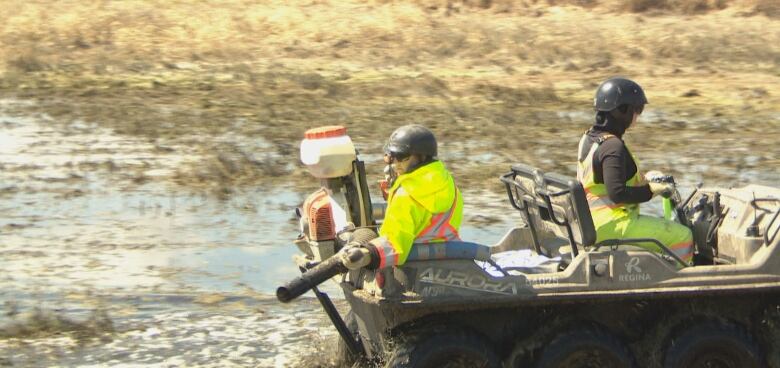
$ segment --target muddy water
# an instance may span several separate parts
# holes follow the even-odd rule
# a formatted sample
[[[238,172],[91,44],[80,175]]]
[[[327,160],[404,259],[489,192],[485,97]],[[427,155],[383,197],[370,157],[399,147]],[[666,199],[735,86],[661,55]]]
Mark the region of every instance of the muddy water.
[[[80,121],[63,127],[44,115],[25,117],[0,116],[0,250],[0,304],[5,308],[0,318],[0,366],[294,366],[302,359],[328,365],[336,338],[315,301],[308,297],[290,305],[279,305],[273,296],[274,288],[298,273],[290,259],[296,250],[290,241],[298,232],[291,210],[302,202],[302,194],[288,190],[244,190],[222,200],[210,195],[198,195],[164,183],[178,165],[199,158],[189,155],[187,147],[161,147],[158,143],[117,135]],[[463,229],[464,237],[491,243],[501,235],[493,229],[509,225],[488,210],[504,200],[497,196],[483,195],[488,211],[471,206],[472,223]],[[336,285],[326,285],[323,289],[338,297]]]
[[[315,301],[308,297],[289,305],[281,305],[272,297],[276,286],[298,274],[290,258],[297,251],[290,241],[298,232],[291,210],[301,203],[304,194],[285,188],[243,189],[221,199],[170,184],[177,167],[202,160],[191,147],[120,135],[81,121],[64,125],[45,115],[17,117],[2,116],[2,106],[27,102],[7,100],[0,102],[0,220],[0,305],[0,366],[245,366],[276,367],[318,364],[328,366],[336,336]],[[656,142],[661,149],[639,152],[646,167],[686,166],[688,172],[680,180],[686,189],[703,180],[711,185],[740,185],[751,181],[774,186],[779,181],[777,145],[769,137],[777,137],[777,127],[767,126],[770,131],[748,131],[746,140],[713,128],[713,122],[688,120],[684,145],[664,141]],[[465,190],[467,200],[463,238],[491,244],[520,216],[511,210],[502,195]],[[476,164],[505,157],[490,151],[489,146],[465,142]],[[672,118],[650,111],[645,118],[670,130],[676,129]],[[264,142],[244,142],[242,137],[228,136],[218,138],[262,151]],[[368,165],[378,164],[379,156],[365,155]],[[646,212],[661,213],[658,203],[651,203]],[[462,160],[456,149],[444,160]],[[338,298],[335,285],[328,284],[323,288]],[[579,121],[581,112],[560,117]],[[553,148],[540,145],[536,150],[541,154]],[[633,139],[644,137],[641,127]],[[698,129],[711,129],[707,134],[696,133]]]
[[[0,200],[0,265],[5,271],[0,282],[0,298],[6,310],[0,320],[4,339],[0,339],[0,363],[13,366],[155,364],[165,365],[262,366],[281,365],[299,353],[288,347],[319,328],[319,319],[299,319],[297,313],[314,314],[312,302],[298,303],[293,310],[279,305],[265,295],[276,285],[295,272],[289,259],[293,251],[288,238],[296,232],[289,220],[291,209],[300,202],[299,194],[288,192],[246,192],[221,201],[210,197],[187,194],[156,183],[154,176],[163,176],[188,158],[183,147],[175,150],[184,154],[166,154],[150,143],[116,136],[79,122],[62,128],[43,116],[32,118],[0,118],[0,159],[3,177]]]
[[[222,290],[233,288],[242,283],[265,290],[279,280],[266,277],[285,270],[277,258],[291,256],[291,248],[276,246],[289,243],[287,235],[296,232],[291,220],[292,209],[301,201],[299,194],[288,192],[246,192],[233,196],[228,200],[217,200],[205,195],[184,194],[154,182],[153,175],[162,173],[187,157],[155,154],[150,145],[84,127],[63,133],[48,129],[40,122],[30,119],[6,119],[3,124],[3,147],[0,156],[4,170],[2,210],[4,268],[14,268],[12,283],[16,289],[46,291],[67,286],[87,289],[95,287],[133,291],[139,288],[166,291],[187,288]],[[121,179],[123,175],[132,176],[134,171],[143,170],[144,185]],[[35,268],[28,263],[14,261],[17,255],[35,258]],[[188,270],[197,270],[197,274],[187,274]],[[95,166],[108,168],[94,170]]]

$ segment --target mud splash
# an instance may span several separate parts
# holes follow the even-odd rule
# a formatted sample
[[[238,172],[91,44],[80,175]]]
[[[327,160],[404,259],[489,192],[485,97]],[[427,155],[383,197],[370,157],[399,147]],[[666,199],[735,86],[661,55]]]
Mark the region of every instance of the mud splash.
[[[69,303],[57,310],[40,309],[28,315],[12,318],[10,323],[0,326],[0,349],[3,359],[0,363],[9,366],[29,367],[52,366],[82,366],[91,367],[114,366],[183,366],[216,367],[232,366],[281,367],[295,366],[303,357],[312,356],[319,351],[332,351],[335,343],[334,334],[320,314],[319,306],[309,299],[302,299],[293,307],[279,305],[273,298],[229,296],[218,303],[205,305],[189,295],[163,295],[147,294],[142,296],[99,296],[105,306],[98,312],[87,312],[87,317],[77,317],[78,309]],[[323,364],[328,364],[328,357],[322,357]]]

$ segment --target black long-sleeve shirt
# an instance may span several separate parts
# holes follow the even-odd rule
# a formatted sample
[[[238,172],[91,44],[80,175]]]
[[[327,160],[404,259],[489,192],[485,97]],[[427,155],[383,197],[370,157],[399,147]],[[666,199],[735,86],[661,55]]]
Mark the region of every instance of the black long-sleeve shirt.
[[[620,136],[606,129],[594,127],[587,134],[589,141],[583,146],[583,150],[589,151],[593,143],[598,141],[599,137],[608,133],[615,134],[617,138],[606,139],[599,147],[594,154],[592,166],[594,171],[594,179],[596,183],[602,183],[606,185],[608,195],[611,201],[618,203],[642,203],[651,200],[652,194],[649,185],[634,187],[626,186],[626,182],[637,173],[638,168],[636,164]]]

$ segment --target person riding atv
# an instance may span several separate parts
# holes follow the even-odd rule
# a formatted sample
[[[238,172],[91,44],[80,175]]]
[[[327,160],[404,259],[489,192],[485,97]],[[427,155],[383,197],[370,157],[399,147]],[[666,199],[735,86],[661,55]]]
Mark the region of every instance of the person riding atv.
[[[386,212],[379,233],[379,237],[369,241],[353,241],[341,250],[340,255],[346,267],[353,270],[365,267],[372,270],[403,265],[414,243],[425,244],[460,240],[458,232],[462,218],[463,199],[450,174],[437,158],[437,144],[434,134],[422,125],[406,125],[394,130],[385,146],[384,162],[389,165],[390,177]],[[360,257],[351,254],[355,247],[360,251]]]
[[[689,264],[693,258],[693,236],[689,228],[679,223],[640,214],[639,205],[660,194],[668,197],[672,192],[671,184],[648,181],[640,172],[638,164],[622,139],[627,130],[636,123],[648,101],[642,88],[634,81],[623,78],[611,78],[602,83],[598,88],[594,99],[595,123],[581,138],[578,149],[578,159],[577,178],[585,190],[597,234],[597,240],[633,238],[655,238]],[[641,244],[659,253],[663,251],[653,244]]]

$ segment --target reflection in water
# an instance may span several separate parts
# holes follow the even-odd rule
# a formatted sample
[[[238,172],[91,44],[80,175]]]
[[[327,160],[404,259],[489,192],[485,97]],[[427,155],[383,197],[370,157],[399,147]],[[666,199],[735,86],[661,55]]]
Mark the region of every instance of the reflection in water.
[[[13,215],[0,219],[0,225],[13,230],[2,235],[6,253],[18,249],[39,251],[37,271],[25,274],[23,266],[15,276],[21,287],[28,283],[62,285],[78,280],[86,285],[105,287],[147,287],[163,281],[148,278],[168,270],[191,270],[193,275],[213,275],[217,277],[244,272],[253,275],[249,280],[239,276],[237,280],[253,287],[265,290],[268,282],[276,282],[274,269],[288,263],[295,247],[290,242],[297,230],[289,220],[294,207],[299,203],[298,194],[286,192],[252,193],[235,196],[228,202],[198,196],[176,197],[164,191],[110,192],[64,199],[49,195],[22,194],[2,203],[2,210]],[[11,268],[15,262],[6,257],[0,263]],[[211,285],[210,289],[226,287],[225,281]],[[178,282],[188,279],[183,274]],[[43,279],[48,274],[56,277]]]

